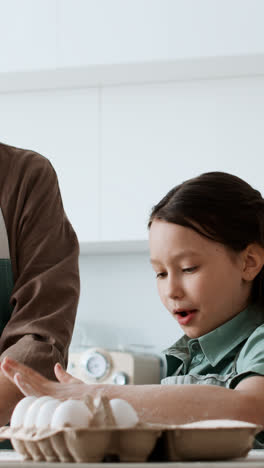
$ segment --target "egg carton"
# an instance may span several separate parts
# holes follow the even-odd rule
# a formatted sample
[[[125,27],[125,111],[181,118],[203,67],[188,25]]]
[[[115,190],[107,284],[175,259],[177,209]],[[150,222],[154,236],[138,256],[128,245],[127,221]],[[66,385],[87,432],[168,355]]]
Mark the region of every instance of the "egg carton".
[[[0,428],[0,439],[10,439],[15,450],[23,456],[25,460],[56,462],[99,462],[108,456],[118,456],[121,462],[142,462],[146,461],[162,431],[159,427],[148,426],[140,427],[121,428],[111,427],[100,428],[96,427],[83,428],[75,428],[65,427],[59,430],[45,429],[37,430],[32,429],[4,427]]]
[[[169,461],[190,460],[222,460],[245,457],[253,446],[255,435],[263,429],[262,426],[239,421],[227,421],[232,425],[225,425],[219,419],[214,427],[209,423],[209,427],[204,426],[204,420],[198,423],[181,425],[182,426],[167,428],[164,432],[164,442],[163,453],[165,453]],[[214,421],[207,421],[211,423]]]
[[[245,457],[252,447],[255,435],[262,430],[261,426],[248,423],[235,422],[231,425],[226,425],[218,421],[215,426],[205,427],[204,422],[193,424],[175,425],[139,424],[133,428],[102,427],[76,428],[65,427],[59,430],[45,429],[38,430],[6,427],[0,428],[0,439],[10,439],[15,450],[27,460],[55,462],[100,462],[109,456],[117,456],[121,462],[145,462],[151,454],[156,453],[156,459],[169,461],[190,460],[212,460]]]

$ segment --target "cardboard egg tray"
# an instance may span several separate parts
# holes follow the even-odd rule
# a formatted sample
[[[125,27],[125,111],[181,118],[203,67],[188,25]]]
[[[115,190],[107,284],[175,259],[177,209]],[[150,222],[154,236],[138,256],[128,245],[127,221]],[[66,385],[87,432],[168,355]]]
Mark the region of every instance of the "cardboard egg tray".
[[[156,453],[156,460],[176,461],[183,460],[208,460],[225,459],[237,457],[244,457],[252,447],[255,434],[259,432],[262,428],[253,424],[235,427],[220,427],[210,428],[200,427],[192,428],[187,425],[170,426],[154,424],[139,424],[133,428],[102,427],[76,428],[66,427],[60,430],[46,429],[37,430],[31,429],[4,427],[0,428],[0,439],[10,439],[15,450],[28,460],[54,462],[100,462],[110,456],[117,456],[121,462],[145,462],[151,454]]]
[[[172,461],[185,460],[220,460],[241,457],[245,457],[253,446],[254,438],[256,434],[262,430],[262,426],[253,425],[243,426],[245,427],[218,427],[210,428],[200,427],[192,428],[184,425],[168,429],[165,432],[163,452],[167,454],[168,460]]]
[[[4,427],[0,428],[0,439],[10,439],[15,450],[19,453],[23,455],[24,459],[33,459],[34,461],[63,462],[101,462],[106,456],[115,455],[119,457],[120,461],[127,462],[144,462],[155,446],[157,439],[162,433],[161,428],[150,427],[125,428],[119,429],[111,427],[99,428],[94,427],[86,428],[72,428],[66,427],[60,430],[44,429],[40,430]]]

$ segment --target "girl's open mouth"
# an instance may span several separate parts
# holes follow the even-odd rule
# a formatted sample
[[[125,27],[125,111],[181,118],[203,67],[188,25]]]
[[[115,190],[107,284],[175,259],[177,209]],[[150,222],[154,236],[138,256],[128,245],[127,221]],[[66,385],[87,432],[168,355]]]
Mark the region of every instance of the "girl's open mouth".
[[[192,309],[194,310],[189,310],[175,311],[174,315],[175,315],[180,325],[185,325],[189,323],[193,318],[195,314],[197,311],[197,309]]]

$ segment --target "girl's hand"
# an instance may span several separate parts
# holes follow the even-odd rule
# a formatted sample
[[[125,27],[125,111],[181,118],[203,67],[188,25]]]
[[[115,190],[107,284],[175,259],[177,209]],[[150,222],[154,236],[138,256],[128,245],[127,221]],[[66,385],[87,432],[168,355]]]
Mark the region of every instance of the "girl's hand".
[[[1,370],[8,379],[15,383],[22,393],[27,396],[34,396],[39,397],[44,395],[48,395],[58,399],[71,398],[75,398],[77,399],[88,393],[88,388],[90,391],[90,386],[86,385],[80,380],[73,377],[70,374],[66,373],[58,362],[53,369],[58,380],[58,382],[51,381],[32,369],[6,356],[1,364]]]

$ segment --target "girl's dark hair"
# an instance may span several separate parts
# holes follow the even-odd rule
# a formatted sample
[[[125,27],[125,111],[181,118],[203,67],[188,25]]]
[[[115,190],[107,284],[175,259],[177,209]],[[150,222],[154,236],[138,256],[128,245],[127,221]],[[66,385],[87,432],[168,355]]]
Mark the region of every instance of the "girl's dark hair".
[[[248,183],[236,176],[222,172],[209,172],[183,182],[175,187],[156,205],[152,209],[148,224],[149,229],[154,219],[162,220],[191,228],[210,239],[223,244],[235,252],[241,252],[251,243],[256,243],[264,247],[264,201],[259,191],[252,188]],[[264,305],[264,267],[254,280],[251,299]]]

